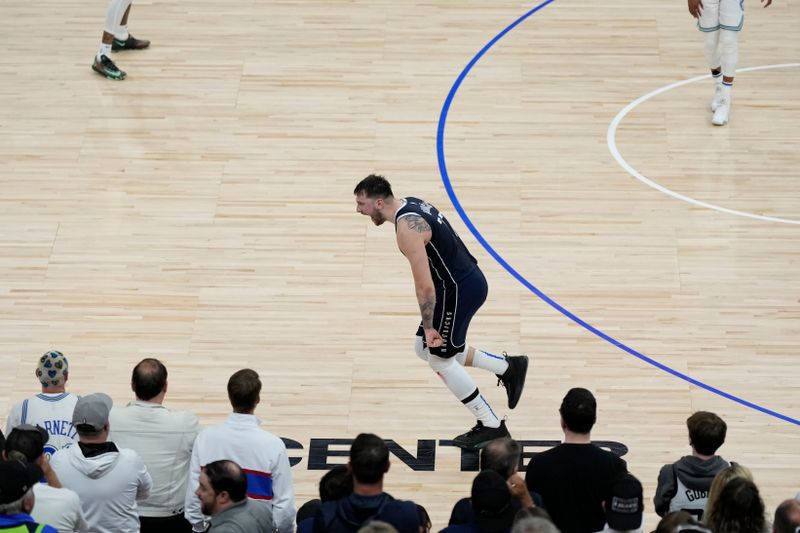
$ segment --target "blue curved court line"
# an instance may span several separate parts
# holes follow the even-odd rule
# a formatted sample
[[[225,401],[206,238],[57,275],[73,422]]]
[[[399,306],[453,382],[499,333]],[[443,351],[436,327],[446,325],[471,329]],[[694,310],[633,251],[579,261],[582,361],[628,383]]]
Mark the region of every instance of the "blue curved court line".
[[[442,181],[454,207],[470,231],[489,254],[507,271],[523,285],[546,303],[571,320],[592,333],[622,350],[659,369],[691,384],[752,409],[796,425],[800,426],[800,420],[788,416],[738,397],[700,381],[667,366],[637,351],[594,327],[556,302],[535,286],[509,264],[502,257],[486,240],[471,221],[455,193],[447,171],[444,147],[444,133],[448,114],[454,98],[464,80],[474,66],[491,47],[522,22],[556,0],[546,0],[517,19],[486,44],[465,67],[452,86],[443,105],[437,128],[437,154],[440,173]]]

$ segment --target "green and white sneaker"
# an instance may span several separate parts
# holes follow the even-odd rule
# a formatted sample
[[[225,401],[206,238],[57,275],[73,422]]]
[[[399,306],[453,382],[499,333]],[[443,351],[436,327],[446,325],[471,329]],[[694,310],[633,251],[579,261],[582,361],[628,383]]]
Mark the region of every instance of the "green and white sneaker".
[[[101,55],[99,59],[96,56],[91,69],[109,79],[116,80],[124,80],[127,73],[119,69],[109,57],[105,55]]]

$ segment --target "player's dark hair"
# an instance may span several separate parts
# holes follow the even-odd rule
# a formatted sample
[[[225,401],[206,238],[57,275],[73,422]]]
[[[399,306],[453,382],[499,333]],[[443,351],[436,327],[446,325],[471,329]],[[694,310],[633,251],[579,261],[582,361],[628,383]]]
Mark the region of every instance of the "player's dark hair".
[[[393,197],[393,193],[390,184],[382,175],[371,174],[357,184],[353,192],[354,195],[364,194],[366,197],[371,199],[380,198],[384,199]]]
[[[247,492],[247,479],[242,469],[235,462],[228,460],[219,460],[207,464],[203,469],[215,494],[219,494],[224,491],[228,493],[232,501],[237,502],[244,500]]]
[[[136,365],[132,372],[131,382],[133,390],[137,398],[141,400],[147,401],[159,395],[164,389],[166,385],[168,375],[166,367],[157,359],[153,358],[145,358]]]
[[[711,412],[703,411],[699,411],[691,415],[687,420],[687,426],[691,443],[699,454],[706,455],[714,455],[719,447],[725,442],[727,427],[726,423],[717,415]]]
[[[586,434],[590,432],[596,421],[596,410],[597,406],[596,401],[591,392],[583,388],[571,388],[564,398],[560,407],[559,411],[568,429],[573,432],[581,434]]]
[[[388,470],[389,456],[388,447],[381,438],[373,434],[362,433],[357,436],[352,445],[350,451],[350,461],[352,474],[355,481],[366,484],[373,484],[382,480],[384,473]]]
[[[481,451],[480,456],[480,470],[493,470],[498,473],[506,479],[510,477],[519,466],[520,456],[520,447],[516,440],[509,437],[502,437],[489,442]]]
[[[261,383],[258,373],[251,369],[242,369],[233,374],[229,380],[227,387],[228,397],[235,413],[249,413],[253,411],[257,405],[261,388]]]

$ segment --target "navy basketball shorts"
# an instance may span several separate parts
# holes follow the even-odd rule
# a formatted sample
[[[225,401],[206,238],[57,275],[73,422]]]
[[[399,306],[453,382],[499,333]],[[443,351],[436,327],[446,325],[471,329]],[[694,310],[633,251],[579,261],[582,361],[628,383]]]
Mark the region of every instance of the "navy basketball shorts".
[[[446,358],[452,357],[465,350],[467,331],[471,320],[486,299],[488,292],[488,287],[486,279],[480,269],[476,267],[469,275],[456,283],[442,287],[436,286],[436,302],[433,320],[433,325],[442,337],[444,342],[441,347],[429,348],[430,353],[439,357]],[[422,325],[420,322],[416,335],[425,339]]]

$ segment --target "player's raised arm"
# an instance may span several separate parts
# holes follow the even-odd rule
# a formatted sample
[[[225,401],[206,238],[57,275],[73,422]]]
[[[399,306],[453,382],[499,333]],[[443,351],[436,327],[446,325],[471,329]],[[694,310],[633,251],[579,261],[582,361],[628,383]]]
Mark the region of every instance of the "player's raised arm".
[[[431,347],[439,347],[442,343],[442,339],[433,324],[433,318],[436,301],[435,289],[425,248],[426,244],[431,238],[431,229],[428,223],[421,217],[417,215],[407,215],[397,221],[397,240],[399,248],[408,260],[410,264],[414,281],[416,294],[420,309],[422,322],[427,344]]]

